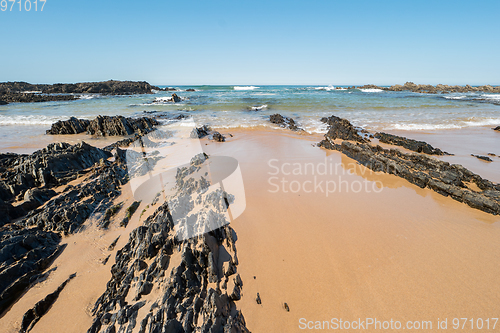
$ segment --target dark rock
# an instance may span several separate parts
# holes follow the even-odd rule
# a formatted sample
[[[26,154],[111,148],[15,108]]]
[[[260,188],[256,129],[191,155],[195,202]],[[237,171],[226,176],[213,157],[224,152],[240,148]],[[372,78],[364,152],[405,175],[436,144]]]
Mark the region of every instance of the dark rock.
[[[196,90],[194,89],[190,88],[185,90],[188,92],[193,92]]]
[[[374,85],[367,85],[360,87],[360,89],[371,88],[379,89],[389,91],[409,91],[419,93],[428,93],[432,94],[441,93],[456,93],[477,92],[500,93],[500,86],[492,86],[488,85],[478,86],[472,86],[468,85],[462,86],[452,86],[440,84],[436,85],[436,86],[421,84],[418,85],[412,82],[407,82],[403,85],[396,84],[390,87],[382,87]]]
[[[427,187],[445,196],[449,196],[458,201],[463,202],[474,208],[496,215],[500,213],[500,184],[495,184],[477,175],[460,165],[448,163],[425,155],[416,153],[408,154],[403,153],[396,149],[384,149],[378,145],[374,146],[367,144],[355,144],[347,141],[337,144],[331,140],[325,134],[325,139],[318,144],[318,146],[339,151],[375,172],[384,172],[401,177],[422,188]],[[467,187],[464,183],[474,183],[481,191],[477,192]]]
[[[52,262],[62,249],[59,245],[60,240],[60,236],[52,232],[47,232],[36,229],[21,229],[20,227],[11,225],[11,226],[0,229],[0,313],[3,313],[30,285],[30,281],[35,277],[43,272]]]
[[[214,132],[213,136],[213,140],[219,142],[225,142],[225,138],[222,134],[218,132]]]
[[[325,137],[327,137],[331,140],[339,139],[355,141],[363,143],[370,141],[364,138],[358,134],[358,131],[354,127],[347,119],[340,118],[333,115],[327,118],[325,117],[320,120],[329,125],[329,129]]]
[[[262,304],[261,297],[260,299],[260,295],[261,294],[257,293],[256,302],[258,304]]]
[[[290,311],[288,304],[285,302],[283,305],[284,309],[288,312]]]
[[[89,333],[105,332],[111,326],[116,327],[117,332],[216,332],[248,332],[243,316],[236,308],[235,302],[241,290],[243,283],[240,278],[235,277],[237,289],[225,287],[221,280],[225,278],[222,267],[228,262],[237,263],[234,231],[227,225],[203,234],[183,240],[175,237],[174,221],[169,204],[164,203],[137,228],[130,233],[128,241],[123,248],[117,251],[114,264],[111,269],[111,277],[106,286],[106,290],[96,302],[93,310],[94,320]],[[207,159],[206,155],[200,154],[193,158],[189,167],[180,168],[176,178],[178,195],[182,196],[207,190],[208,186],[205,181],[189,178]],[[140,300],[145,294],[152,303],[149,311],[138,312],[145,302]],[[209,286],[209,281],[215,282],[220,288],[214,289]],[[181,261],[170,261],[171,256],[180,256]],[[163,290],[159,293],[152,293],[157,289]],[[177,224],[177,228],[186,227]]]
[[[87,130],[87,134],[102,136],[124,136],[134,134],[134,133],[145,134],[153,130],[158,123],[156,120],[147,117],[137,118],[126,118],[122,116],[116,116],[112,117],[108,116],[99,116],[90,122]]]
[[[56,192],[50,189],[32,188],[26,191],[24,195],[24,202],[20,205],[25,211],[29,211],[35,209],[42,205],[57,194]]]
[[[211,130],[210,129],[207,125],[203,125],[202,127],[196,128],[193,129],[190,135],[191,138],[202,138],[208,135]]]
[[[120,187],[127,182],[127,171],[125,166],[120,164],[107,162],[102,164],[96,165],[88,171],[85,179],[80,183],[69,190],[51,199],[42,207],[31,212],[16,224],[28,227],[34,226],[47,231],[53,231],[65,234],[69,234],[75,232],[99,206],[105,216],[106,208],[111,206],[113,198],[117,197],[121,192]],[[100,227],[105,227],[109,221],[105,217],[101,221]]]
[[[495,128],[494,129],[494,130],[499,131],[500,131],[500,126],[499,126]]]
[[[439,149],[434,147],[427,143],[422,141],[418,141],[411,139],[381,132],[375,134],[375,138],[379,139],[380,142],[394,145],[401,146],[405,148],[416,152],[423,153],[431,155],[451,155],[448,153],[444,152]]]
[[[51,125],[51,129],[46,131],[46,134],[77,134],[81,133],[86,132],[89,125],[90,121],[85,119],[78,119],[72,116],[69,120],[65,121],[59,121]]]
[[[0,105],[5,105],[9,104],[9,103],[3,100],[0,100]]]
[[[475,157],[481,160],[483,160],[489,162],[493,162],[493,161],[490,157],[477,155],[471,154],[471,156]]]
[[[176,94],[174,94],[176,93],[172,94],[172,101],[175,103],[181,102],[181,98]]]
[[[293,119],[289,117],[283,116],[280,114],[272,114],[274,115],[270,115],[270,122],[278,125],[283,128],[289,129],[295,131],[302,131],[302,129],[298,127]]]
[[[145,82],[123,81],[117,81],[111,80],[103,82],[90,82],[71,84],[56,84],[52,85],[42,84],[31,84],[24,82],[6,82],[0,83],[0,100],[7,102],[33,102],[56,101],[66,101],[78,99],[74,94],[84,94],[93,93],[107,95],[151,94],[153,89],[160,89]],[[34,91],[40,93],[29,93]]]

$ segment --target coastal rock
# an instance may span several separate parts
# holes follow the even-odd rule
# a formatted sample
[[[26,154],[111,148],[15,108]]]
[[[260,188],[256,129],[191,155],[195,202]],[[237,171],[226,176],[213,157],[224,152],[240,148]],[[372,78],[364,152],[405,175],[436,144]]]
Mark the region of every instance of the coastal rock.
[[[422,188],[427,187],[443,195],[465,203],[472,207],[495,215],[500,214],[500,184],[495,184],[477,175],[460,165],[452,164],[418,153],[405,154],[396,149],[385,149],[377,145],[363,144],[344,141],[338,145],[326,136],[324,140],[320,142],[318,146],[339,151],[375,172],[383,172],[401,177]],[[473,182],[480,190],[476,191],[466,185]]]
[[[490,157],[478,155],[471,154],[471,156],[475,157],[481,160],[483,160],[489,162],[493,162],[493,161]]]
[[[106,161],[101,164],[94,165],[87,173],[82,182],[46,202],[43,207],[31,211],[27,216],[17,223],[19,226],[30,227],[36,226],[39,230],[52,231],[67,235],[76,231],[96,210],[99,207],[103,216],[107,208],[111,206],[113,198],[117,197],[121,192],[121,186],[127,182],[127,175],[126,166],[117,162],[111,163]],[[104,223],[110,224],[103,218],[101,227],[105,227]]]
[[[500,126],[499,126],[495,128],[494,129],[494,130],[499,131],[500,131]]]
[[[379,89],[387,91],[409,91],[419,93],[428,93],[432,94],[441,93],[456,93],[477,92],[500,93],[500,86],[482,85],[484,86],[473,86],[469,85],[461,86],[451,86],[447,85],[439,84],[435,86],[423,84],[416,84],[412,82],[407,82],[403,85],[397,84],[390,87],[382,87],[374,85],[367,85],[359,87],[360,89],[364,89],[368,88],[373,89]]]
[[[203,126],[196,128],[193,129],[190,135],[191,138],[202,138],[208,135],[211,130],[207,125],[203,125]]]
[[[52,262],[62,249],[59,245],[61,238],[56,233],[43,231],[38,229],[23,229],[14,225],[0,228],[0,313],[3,313],[8,307],[14,303],[17,299],[30,285]]]
[[[188,88],[190,89],[186,89],[186,92],[193,92],[196,90],[192,88]]]
[[[124,136],[134,134],[134,133],[145,134],[153,130],[154,126],[158,125],[157,121],[148,117],[136,118],[128,118],[121,116],[116,116],[112,117],[108,116],[98,116],[88,124],[87,134],[102,136]]]
[[[225,138],[222,134],[218,132],[214,132],[212,136],[213,140],[219,142],[225,142]]]
[[[46,134],[76,134],[86,132],[89,125],[90,121],[85,119],[78,119],[74,117],[70,117],[70,119],[66,121],[59,121],[51,125],[51,129],[46,131]]]
[[[88,134],[100,136],[124,136],[134,134],[134,133],[145,134],[153,130],[158,123],[156,120],[148,117],[134,118],[128,118],[121,116],[97,116],[94,120],[78,119],[73,117],[65,121],[59,121],[53,124],[50,130],[46,130],[46,134],[50,134],[54,135],[61,134],[77,134],[85,132]]]
[[[174,221],[170,211],[177,209],[175,203],[171,208],[168,203],[164,203],[137,228],[130,233],[128,241],[123,248],[117,251],[114,265],[111,269],[111,278],[107,283],[105,291],[96,302],[93,310],[94,320],[88,332],[91,333],[115,331],[120,332],[248,332],[243,315],[235,306],[243,284],[240,277],[233,279],[234,286],[229,283],[229,276],[236,274],[237,265],[236,238],[234,230],[227,225],[222,226],[214,230],[186,239],[177,237],[186,226],[179,221]],[[200,154],[191,160],[190,166],[179,169],[176,179],[178,195],[184,198],[196,193],[205,193],[209,186],[204,179],[196,180],[188,176],[197,172],[199,168],[207,159],[206,155]],[[203,215],[205,210],[211,210],[211,217],[217,219],[222,218],[214,209],[218,201],[207,202],[203,209],[194,213]],[[203,227],[203,222],[189,227]],[[217,198],[207,192],[208,198]]]
[[[16,196],[21,192],[33,187],[63,184],[69,180],[73,179],[75,173],[88,168],[100,161],[111,157],[110,153],[82,142],[75,145],[71,145],[67,143],[53,143],[42,149],[37,151],[30,155],[17,155],[14,161],[9,165],[9,169],[2,174],[5,182],[11,186],[13,194]]]
[[[283,128],[289,129],[293,131],[302,131],[302,129],[298,127],[293,119],[289,117],[283,116],[280,114],[274,114],[269,116],[271,117],[269,118],[270,122],[278,125]]]
[[[333,116],[321,118],[321,121],[329,125],[329,130],[325,136],[332,140],[338,139],[356,141],[362,143],[369,142],[369,139],[362,137],[355,128],[348,120],[332,115]]]
[[[0,99],[6,103],[19,102],[34,102],[57,101],[66,101],[78,99],[78,96],[69,94],[87,94],[118,95],[141,94],[151,94],[153,89],[157,90],[160,88],[152,86],[146,82],[124,81],[117,81],[112,80],[103,82],[89,82],[70,84],[56,84],[52,85],[44,84],[31,84],[24,82],[4,82],[0,83]]]
[[[380,132],[375,134],[375,138],[379,139],[380,142],[403,147],[409,150],[415,151],[416,152],[423,153],[431,155],[451,155],[448,153],[444,152],[439,149],[434,147],[427,143],[422,141],[418,141],[395,135]]]
[[[175,103],[181,102],[181,98],[176,94],[174,94],[176,93],[172,94],[172,101]]]

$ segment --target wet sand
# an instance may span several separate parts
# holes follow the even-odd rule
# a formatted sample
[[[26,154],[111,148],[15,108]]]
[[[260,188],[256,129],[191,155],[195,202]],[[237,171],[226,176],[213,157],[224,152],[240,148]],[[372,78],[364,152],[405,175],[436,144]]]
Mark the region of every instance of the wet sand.
[[[238,303],[251,332],[298,332],[301,317],[309,321],[330,321],[333,317],[351,321],[368,317],[384,320],[431,320],[435,326],[438,318],[449,318],[449,329],[452,318],[495,318],[500,311],[500,218],[474,209],[426,189],[421,189],[396,176],[374,173],[341,154],[316,147],[321,135],[296,134],[288,131],[258,128],[249,130],[239,129],[221,130],[227,137],[227,142],[218,143],[203,139],[202,146],[208,154],[234,157],[239,161],[245,186],[246,211],[231,224],[237,233],[238,269],[243,281],[242,298]],[[92,321],[90,309],[105,289],[116,252],[126,243],[129,233],[155,210],[153,206],[138,220],[145,203],[139,207],[127,229],[112,224],[109,231],[97,230],[88,224],[86,231],[63,239],[68,247],[49,269],[57,267],[46,280],[27,292],[0,321],[6,332],[16,332],[25,311],[54,290],[73,272],[78,274],[62,292],[57,302],[34,328],[33,332],[86,332]],[[324,183],[333,180],[338,186],[335,192],[326,194]],[[127,189],[116,202],[125,201],[124,208],[133,201]],[[318,182],[323,181],[323,192],[311,190],[315,175]],[[316,167],[325,162],[332,172],[321,174]],[[108,245],[121,235],[114,250],[108,251]],[[114,220],[118,224],[124,213],[123,209]],[[261,306],[254,301],[258,292],[262,301]],[[312,163],[313,169],[305,172],[307,163]],[[101,261],[109,255],[110,259],[105,266]],[[302,172],[293,172],[297,166],[303,167]],[[289,184],[283,190],[282,178]],[[447,146],[431,143],[446,150]],[[283,169],[275,176],[276,167]],[[285,301],[289,307],[289,312],[284,309]]]

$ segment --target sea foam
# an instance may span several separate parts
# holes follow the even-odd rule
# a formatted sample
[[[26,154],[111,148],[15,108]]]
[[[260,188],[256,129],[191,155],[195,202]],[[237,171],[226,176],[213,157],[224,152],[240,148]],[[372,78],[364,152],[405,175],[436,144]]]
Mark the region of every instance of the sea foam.
[[[236,90],[254,90],[259,88],[260,87],[252,86],[234,86],[233,89]]]

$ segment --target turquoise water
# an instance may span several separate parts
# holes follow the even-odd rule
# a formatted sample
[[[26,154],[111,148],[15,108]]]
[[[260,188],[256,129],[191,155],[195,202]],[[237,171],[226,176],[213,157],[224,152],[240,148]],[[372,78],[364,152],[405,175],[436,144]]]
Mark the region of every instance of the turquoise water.
[[[98,115],[114,115],[135,116],[144,115],[144,111],[157,111],[173,116],[181,114],[192,115],[198,124],[206,124],[217,127],[248,127],[261,125],[272,126],[267,120],[270,114],[279,113],[292,117],[308,132],[324,132],[326,128],[319,120],[323,116],[335,115],[349,119],[356,125],[365,127],[370,130],[431,130],[500,125],[500,95],[481,93],[447,94],[420,94],[408,92],[388,92],[370,89],[336,89],[332,87],[296,86],[177,86],[177,94],[183,98],[182,102],[174,104],[166,100],[172,92],[157,92],[153,94],[126,96],[81,95],[79,100],[65,102],[17,103],[0,106],[0,146],[7,135],[15,134],[22,141],[22,136],[29,136],[31,140],[48,129],[53,122],[75,116],[81,118],[93,118]],[[188,93],[189,87],[196,90]]]

